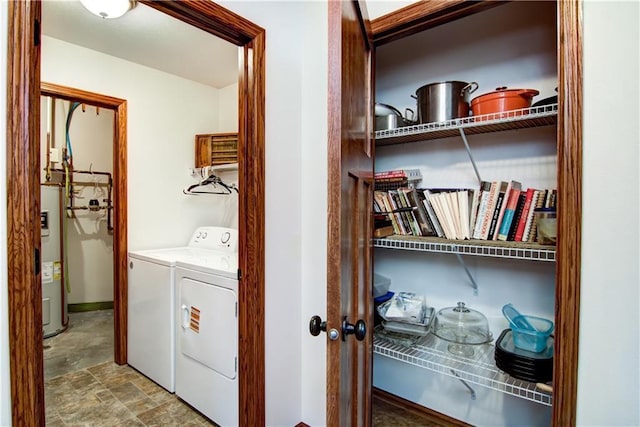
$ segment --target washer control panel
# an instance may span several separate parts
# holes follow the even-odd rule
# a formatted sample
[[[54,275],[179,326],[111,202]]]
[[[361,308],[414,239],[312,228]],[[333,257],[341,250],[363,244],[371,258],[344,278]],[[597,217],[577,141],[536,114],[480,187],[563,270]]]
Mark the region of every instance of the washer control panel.
[[[223,227],[204,226],[195,230],[189,243],[189,246],[221,251],[228,252],[237,252],[238,236],[238,230],[233,228]]]

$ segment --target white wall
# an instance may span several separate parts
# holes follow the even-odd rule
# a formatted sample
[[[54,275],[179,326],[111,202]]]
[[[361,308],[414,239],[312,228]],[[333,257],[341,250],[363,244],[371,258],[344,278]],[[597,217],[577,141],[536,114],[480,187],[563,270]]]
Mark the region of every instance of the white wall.
[[[223,133],[238,132],[238,84],[235,83],[226,87],[219,89],[218,110],[218,128],[217,132]]]
[[[587,1],[584,5],[584,71],[583,210],[580,326],[577,424],[583,426],[640,426],[640,383],[639,276],[639,150],[638,109],[639,85],[639,2]]]
[[[59,84],[127,100],[127,159],[128,245],[131,250],[185,245],[195,227],[202,225],[227,225],[233,206],[216,196],[184,196],[182,189],[194,182],[188,171],[194,166],[195,134],[216,132],[218,128],[218,90],[181,78],[49,37],[43,36],[41,81]]]
[[[320,296],[325,288],[324,215],[326,211],[326,99],[326,59],[325,4],[309,2],[281,2],[223,1],[222,5],[266,29],[266,166],[265,170],[266,218],[265,276],[266,282],[265,344],[266,350],[266,422],[268,426],[294,425],[301,421],[316,425],[324,425],[324,381],[319,385],[315,382],[325,371],[324,350],[312,355],[309,369],[302,355],[302,337],[306,338],[310,311],[324,309],[322,302],[302,300],[303,289],[319,289]],[[303,222],[304,209],[301,198],[306,191],[316,195],[312,216]],[[311,390],[313,398],[308,407],[305,399],[305,413],[301,413],[303,398],[301,390]],[[313,130],[302,128],[305,122],[314,124]],[[307,146],[312,148],[315,157],[310,160]]]

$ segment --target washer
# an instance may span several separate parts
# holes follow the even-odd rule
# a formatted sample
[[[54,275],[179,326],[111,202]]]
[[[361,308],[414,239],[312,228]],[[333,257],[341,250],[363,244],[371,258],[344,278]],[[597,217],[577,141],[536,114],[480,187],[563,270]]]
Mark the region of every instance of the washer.
[[[187,246],[181,247],[129,252],[128,290],[128,319],[127,332],[128,364],[170,392],[175,392],[175,356],[176,352],[175,337],[175,306],[176,295],[175,276],[176,264],[179,260],[190,259],[206,259],[206,253],[215,252],[207,247],[219,247],[220,245],[207,243],[214,236],[229,235],[235,252],[237,241],[237,230],[223,227],[199,227],[193,234]]]
[[[176,300],[176,374],[175,393],[182,399],[216,423],[222,426],[237,426],[239,421],[238,364],[238,277],[237,234],[222,232],[215,237],[215,254],[209,253],[204,256],[196,256],[178,261],[175,268]]]

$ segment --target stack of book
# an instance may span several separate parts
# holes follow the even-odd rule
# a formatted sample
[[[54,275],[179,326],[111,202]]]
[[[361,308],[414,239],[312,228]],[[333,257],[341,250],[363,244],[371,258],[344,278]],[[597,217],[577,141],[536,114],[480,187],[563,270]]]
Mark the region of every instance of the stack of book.
[[[377,218],[384,218],[385,233],[378,233],[377,237],[389,234],[423,236],[434,236],[456,240],[470,239],[527,242],[536,242],[536,233],[537,227],[534,208],[556,208],[556,190],[552,189],[541,190],[530,188],[523,190],[521,182],[515,181],[482,182],[480,188],[446,189],[439,188],[419,189],[403,187],[392,190],[374,192],[374,212],[378,213]]]
[[[419,169],[398,169],[396,170],[392,170],[376,172],[374,176],[374,189],[382,191],[395,190],[401,187],[414,186],[423,179]]]

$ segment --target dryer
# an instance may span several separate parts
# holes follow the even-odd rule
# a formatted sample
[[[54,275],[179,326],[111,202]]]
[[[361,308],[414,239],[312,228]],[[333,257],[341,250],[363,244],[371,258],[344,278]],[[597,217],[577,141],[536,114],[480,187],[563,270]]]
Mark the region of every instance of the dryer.
[[[216,252],[206,247],[216,247],[217,245],[207,243],[214,236],[218,236],[222,233],[230,233],[237,243],[237,230],[221,227],[199,227],[194,232],[186,247],[181,247],[129,252],[128,291],[127,360],[128,364],[170,392],[175,392],[175,355],[176,351],[175,338],[175,304],[176,296],[175,273],[177,261],[187,259],[206,259],[208,253]]]
[[[179,397],[216,423],[222,426],[237,426],[239,422],[238,363],[238,274],[237,233],[219,230],[210,243],[205,244],[212,252],[178,261],[175,268],[176,300],[176,374],[175,392]]]

